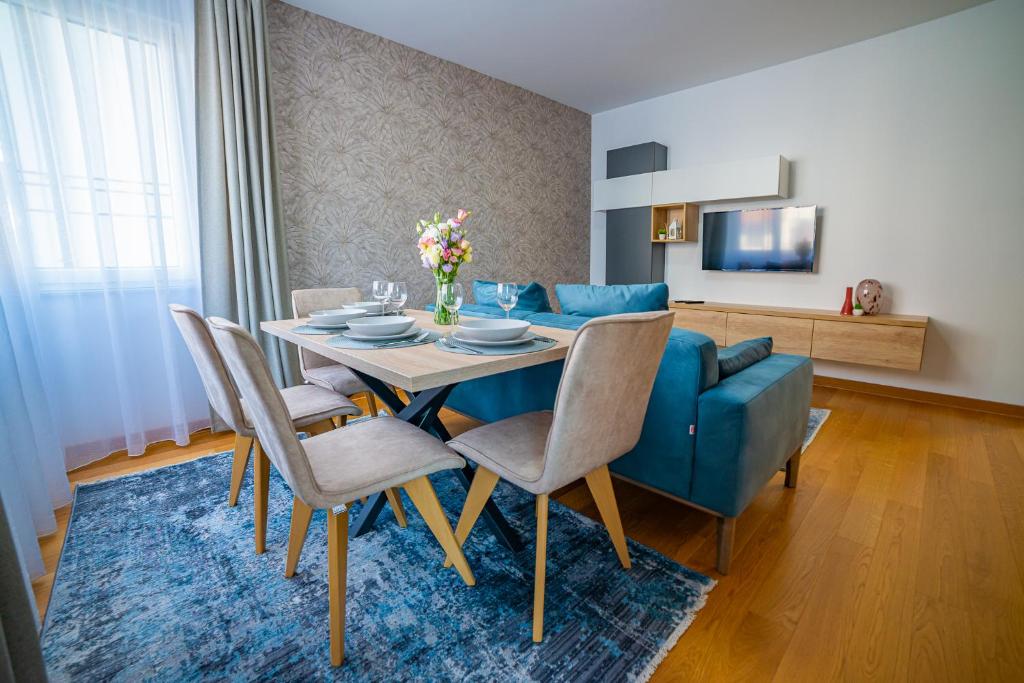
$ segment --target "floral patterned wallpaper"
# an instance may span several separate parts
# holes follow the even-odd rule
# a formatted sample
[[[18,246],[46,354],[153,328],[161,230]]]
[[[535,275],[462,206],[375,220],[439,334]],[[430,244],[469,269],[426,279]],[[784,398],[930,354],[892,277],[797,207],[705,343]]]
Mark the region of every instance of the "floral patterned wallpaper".
[[[472,279],[539,281],[547,287],[554,306],[554,283],[589,281],[590,116],[531,92],[402,45],[273,0],[268,5],[275,129],[291,284],[293,288],[357,286],[367,295],[372,279],[405,280],[410,288],[410,304],[420,306],[433,300],[433,279],[417,256],[415,222],[440,209],[447,217],[461,207],[473,210],[470,226],[475,260],[459,274],[467,289]]]

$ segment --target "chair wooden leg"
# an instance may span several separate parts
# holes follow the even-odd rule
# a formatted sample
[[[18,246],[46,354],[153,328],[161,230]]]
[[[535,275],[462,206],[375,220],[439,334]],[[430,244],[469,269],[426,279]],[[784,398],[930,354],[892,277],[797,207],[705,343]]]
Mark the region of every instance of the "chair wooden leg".
[[[365,394],[369,412],[371,417],[377,417],[379,413],[378,405],[375,394],[371,391],[367,391]]]
[[[475,585],[475,578],[458,543],[455,538],[445,513],[438,500],[432,485],[427,477],[423,476],[413,480],[403,485],[407,493],[415,506],[448,556],[452,558],[454,566],[466,584],[470,586]]]
[[[331,418],[335,428],[341,428],[346,426],[348,417],[347,415],[338,415]]]
[[[285,577],[289,578],[293,576],[296,570],[306,538],[313,510],[297,497],[294,496],[286,564]]]
[[[234,454],[232,468],[228,505],[232,507],[236,505],[249,460],[251,448],[253,443],[253,437],[242,436],[236,433],[234,445]]]
[[[325,419],[307,426],[303,429],[311,436],[316,436],[331,431],[335,428],[335,422],[330,418]]]
[[[587,474],[585,478],[593,498],[597,506],[623,568],[630,569],[631,565],[628,549],[623,530],[609,471],[607,466],[602,466]]]
[[[735,534],[736,517],[717,517],[717,561],[716,566],[717,570],[720,574],[727,575],[729,571]]]
[[[255,525],[255,553],[260,554],[265,552],[267,521],[268,493],[269,486],[270,462],[257,439],[254,446],[255,493],[254,497]]]
[[[398,523],[401,528],[407,528],[407,521],[403,505],[401,499],[399,491],[394,488],[389,488],[384,491]]]
[[[338,513],[328,509],[328,559],[330,650],[332,666],[340,666],[344,659],[344,637],[345,627],[347,568],[348,524],[348,510]]]
[[[462,511],[456,528],[455,537],[460,547],[463,546],[495,487],[499,479],[497,474],[478,465],[475,473]],[[451,567],[451,558],[445,558],[444,567]]]
[[[533,641],[538,643],[543,641],[544,601],[546,569],[546,553],[548,518],[549,498],[547,494],[536,495],[536,514],[537,522],[534,595],[532,637]]]
[[[801,454],[801,450],[799,447],[791,456],[786,464],[785,485],[788,488],[795,488],[797,484]]]

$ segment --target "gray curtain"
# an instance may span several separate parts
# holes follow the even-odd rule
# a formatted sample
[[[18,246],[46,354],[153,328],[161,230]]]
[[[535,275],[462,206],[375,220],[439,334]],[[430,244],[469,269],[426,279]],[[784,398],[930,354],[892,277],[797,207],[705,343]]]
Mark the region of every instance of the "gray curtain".
[[[34,601],[30,596],[27,577],[18,558],[18,553],[7,518],[2,500],[0,500],[0,681],[30,682],[47,680],[37,631],[38,625]]]
[[[204,314],[221,316],[237,322],[257,336],[278,385],[289,386],[298,375],[295,352],[285,343],[258,331],[260,321],[289,318],[287,266],[277,184],[264,4],[262,0],[196,0],[196,120],[201,273]]]

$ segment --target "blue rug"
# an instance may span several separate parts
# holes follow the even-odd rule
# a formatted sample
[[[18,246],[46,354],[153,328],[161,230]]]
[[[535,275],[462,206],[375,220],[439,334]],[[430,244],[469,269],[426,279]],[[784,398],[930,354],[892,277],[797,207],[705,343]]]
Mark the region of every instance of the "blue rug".
[[[406,497],[409,529],[399,529],[390,511],[382,513],[373,532],[350,540],[345,664],[337,670],[329,666],[325,512],[315,512],[297,576],[283,579],[291,497],[276,471],[271,480],[267,553],[254,555],[251,470],[237,508],[225,506],[232,455],[223,454],[105,482],[79,485],[43,631],[43,647],[52,680],[374,680],[570,681],[646,679],[692,621],[715,582],[631,540],[632,570],[621,570],[604,527],[553,501],[550,511],[544,643],[531,642],[534,509],[532,496],[501,482],[495,499],[528,545],[516,555],[499,546],[481,522],[465,546],[478,586],[466,587],[454,571],[442,568],[443,553]],[[448,472],[431,477],[454,524],[466,494]],[[359,516],[358,502],[349,517]]]
[[[832,412],[828,409],[817,408],[811,407],[810,412],[807,429],[801,449],[801,452],[805,451],[817,435],[822,426]]]

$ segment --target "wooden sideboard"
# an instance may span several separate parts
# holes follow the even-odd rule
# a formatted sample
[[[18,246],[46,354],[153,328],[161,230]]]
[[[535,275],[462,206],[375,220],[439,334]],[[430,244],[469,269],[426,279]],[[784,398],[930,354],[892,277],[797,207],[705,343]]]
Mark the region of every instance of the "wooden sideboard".
[[[675,315],[675,326],[693,330],[708,335],[720,346],[728,346],[750,338],[769,336],[773,338],[775,352],[810,356],[817,359],[915,371],[920,369],[929,317],[883,314],[868,316],[841,316],[836,311],[812,309],[741,305],[707,302],[703,304],[669,304]]]

